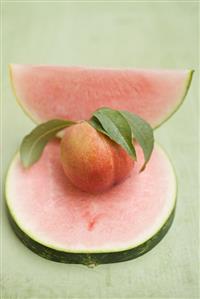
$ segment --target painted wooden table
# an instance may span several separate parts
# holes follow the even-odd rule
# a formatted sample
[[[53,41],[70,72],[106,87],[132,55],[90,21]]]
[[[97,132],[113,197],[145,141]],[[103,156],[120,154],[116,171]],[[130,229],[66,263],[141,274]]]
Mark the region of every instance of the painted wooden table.
[[[16,103],[9,84],[7,66],[9,62],[16,63],[82,65],[116,67],[177,68],[192,68],[197,70],[198,61],[197,44],[198,37],[197,26],[197,2],[165,1],[132,1],[127,2],[123,1],[110,2],[100,1],[24,1],[2,1],[2,7],[3,35],[1,41],[2,46],[3,78],[3,108],[2,112],[3,122],[3,174],[4,178],[10,160],[17,149],[23,136],[29,132],[34,125],[24,114]],[[17,239],[11,229],[6,216],[4,202],[2,210],[1,238],[2,242],[2,269],[1,286],[3,299],[28,299],[101,298],[109,299],[126,298],[198,298],[198,258],[197,254],[198,242],[198,220],[197,197],[198,186],[197,151],[197,73],[196,71],[187,99],[177,113],[155,133],[157,141],[161,143],[169,154],[174,163],[178,178],[179,187],[177,211],[174,223],[168,234],[159,245],[147,254],[135,260],[123,263],[104,265],[91,269],[81,265],[69,265],[56,263],[43,259],[30,251]]]

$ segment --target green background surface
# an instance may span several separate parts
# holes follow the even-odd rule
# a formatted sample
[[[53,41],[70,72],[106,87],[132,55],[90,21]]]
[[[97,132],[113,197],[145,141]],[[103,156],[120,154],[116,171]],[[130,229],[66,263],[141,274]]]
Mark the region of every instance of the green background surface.
[[[3,115],[3,174],[4,178],[10,160],[18,147],[23,136],[29,132],[34,126],[17,104],[11,91],[7,67],[8,63],[54,64],[117,67],[176,68],[191,68],[196,70],[190,90],[186,100],[177,113],[155,133],[157,141],[161,143],[169,154],[174,163],[178,178],[179,186],[178,203],[175,221],[169,233],[159,245],[147,254],[135,260],[123,263],[104,265],[91,269],[81,265],[60,264],[43,259],[30,251],[17,239],[11,229],[6,216],[4,203],[1,220],[2,260],[1,287],[3,299],[46,298],[62,299],[67,298],[103,298],[107,299],[128,298],[198,298],[198,209],[197,205],[198,179],[197,159],[198,161],[197,141],[198,51],[197,47],[198,35],[197,27],[198,17],[198,3],[190,1],[186,2],[177,1],[117,2],[100,2],[90,1],[70,2],[34,1],[30,2],[6,1],[2,3],[3,29],[2,43],[3,77]]]

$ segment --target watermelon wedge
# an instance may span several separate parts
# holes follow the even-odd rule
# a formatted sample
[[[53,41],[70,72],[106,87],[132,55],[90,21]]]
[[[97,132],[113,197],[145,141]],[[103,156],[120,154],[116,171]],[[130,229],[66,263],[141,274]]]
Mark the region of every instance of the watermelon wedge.
[[[142,117],[154,127],[158,126],[171,116],[175,112],[182,102],[187,93],[191,80],[193,71],[189,70],[163,70],[129,69],[124,70],[116,69],[102,69],[78,67],[47,66],[41,65],[10,65],[10,76],[14,92],[19,103],[24,110],[37,123],[41,123],[53,118],[57,118],[77,120],[88,119],[95,110],[104,106],[121,110],[127,110],[136,114]]]
[[[107,263],[124,261],[135,258],[147,252],[161,240],[168,230],[173,220],[176,200],[176,181],[173,169],[166,155],[159,145],[155,146],[151,159],[143,173],[138,173],[144,158],[141,149],[137,148],[138,161],[129,178],[121,184],[115,186],[107,192],[95,195],[82,192],[71,185],[64,174],[60,161],[60,141],[56,138],[47,145],[39,161],[28,169],[23,169],[18,153],[14,158],[9,169],[6,184],[6,200],[11,222],[16,233],[25,245],[38,254],[51,260],[68,263],[80,263],[90,266]]]

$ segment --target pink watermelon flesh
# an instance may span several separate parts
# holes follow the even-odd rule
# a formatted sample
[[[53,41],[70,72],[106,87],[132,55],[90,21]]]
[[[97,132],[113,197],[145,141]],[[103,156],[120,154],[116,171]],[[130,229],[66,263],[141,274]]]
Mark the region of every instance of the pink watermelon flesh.
[[[176,190],[176,184],[173,169],[163,150],[156,145],[151,158],[144,172],[138,173],[144,159],[141,150],[137,147],[138,161],[129,178],[121,184],[117,185],[105,193],[94,195],[82,192],[71,185],[64,174],[59,158],[60,152],[59,141],[53,140],[46,147],[40,160],[29,169],[23,169],[18,153],[12,163],[8,174],[6,190],[8,208],[19,227],[33,239],[47,246],[65,251],[82,252],[111,252],[131,248],[145,241],[154,235],[164,223],[170,214],[175,204]]]
[[[59,118],[77,120],[88,119],[96,109],[105,106],[116,109],[127,110],[139,115],[149,122],[154,127],[158,126],[172,114],[181,103],[188,90],[192,75],[192,71],[186,70],[163,70],[127,69],[123,70],[117,69],[101,69],[78,67],[44,66],[20,65],[10,65],[11,79],[14,91],[21,105],[33,120],[39,123],[54,118]]]

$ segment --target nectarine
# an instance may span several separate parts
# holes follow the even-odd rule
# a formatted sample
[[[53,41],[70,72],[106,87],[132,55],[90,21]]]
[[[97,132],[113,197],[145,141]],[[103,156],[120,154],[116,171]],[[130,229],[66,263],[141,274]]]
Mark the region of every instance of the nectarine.
[[[105,191],[107,189],[120,182],[128,176],[133,167],[133,160],[120,145],[117,144],[104,134],[99,132],[87,122],[83,121],[66,129],[64,136],[61,142],[61,159],[64,171],[68,178],[75,186],[84,191],[93,193]]]

